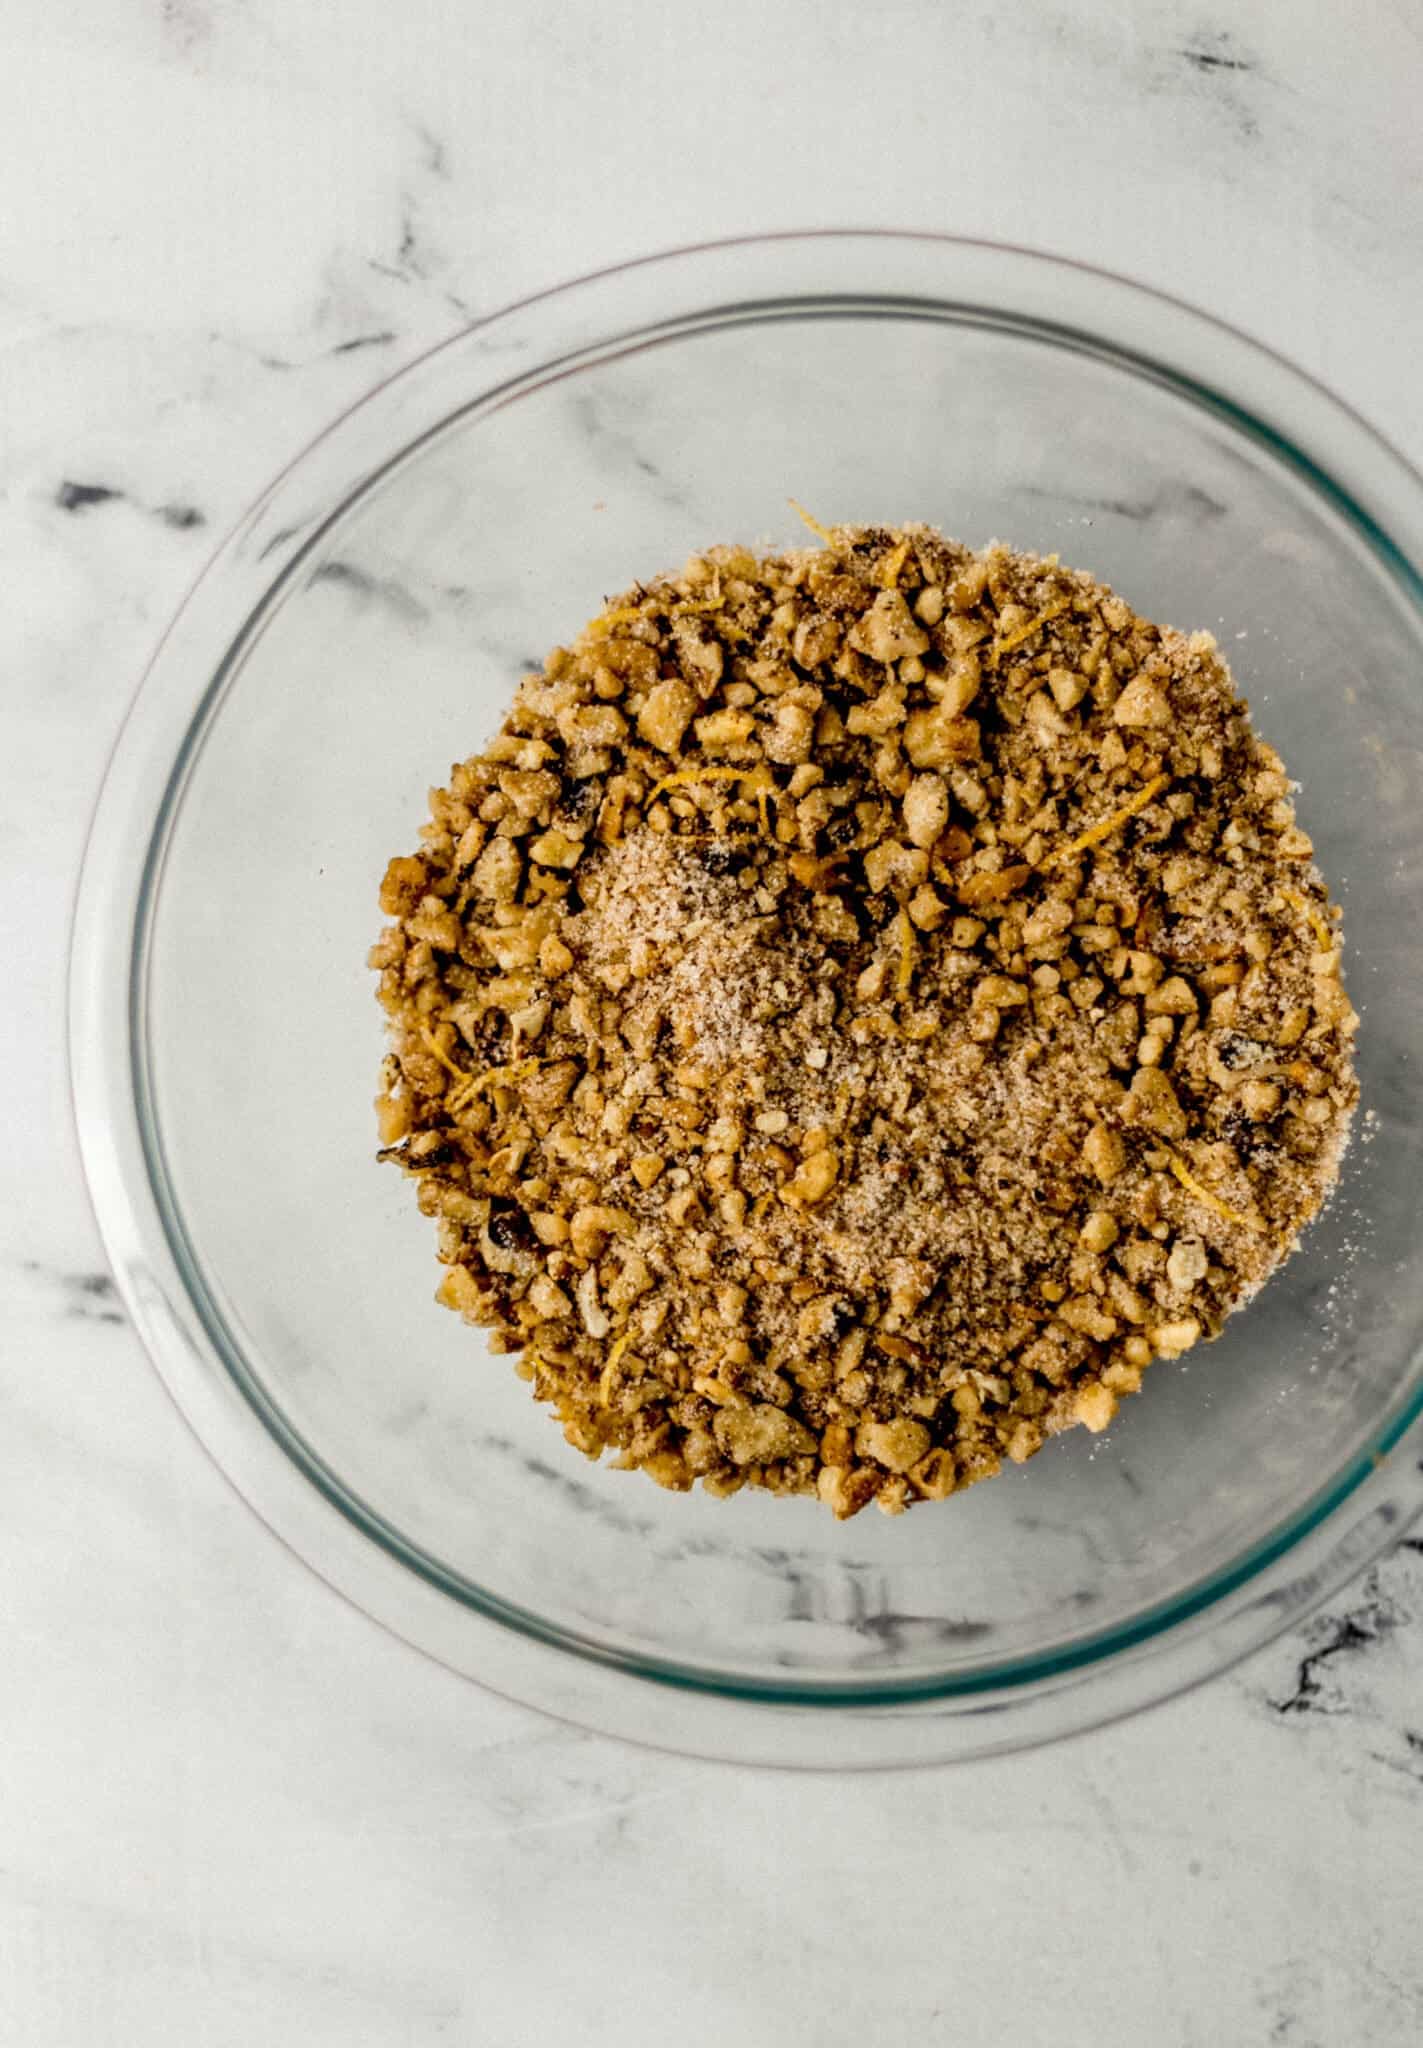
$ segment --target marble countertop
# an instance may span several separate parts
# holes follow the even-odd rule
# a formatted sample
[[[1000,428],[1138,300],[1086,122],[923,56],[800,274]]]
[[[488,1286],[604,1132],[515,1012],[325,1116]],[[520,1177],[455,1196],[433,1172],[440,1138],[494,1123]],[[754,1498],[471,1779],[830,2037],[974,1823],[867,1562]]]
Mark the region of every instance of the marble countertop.
[[[419,1658],[340,1602],[267,1536],[187,1435],[117,1308],[84,1197],[67,1107],[61,1028],[66,928],[83,833],[109,746],[149,650],[215,540],[318,425],[467,317],[592,265],[713,233],[832,223],[940,227],[1025,241],[1100,261],[1194,299],[1290,352],[1423,458],[1418,242],[1423,213],[1423,19],[1411,0],[1381,0],[1344,18],[1334,0],[986,4],[625,0],[597,11],[529,0],[498,10],[357,0],[8,0],[0,24],[0,691],[0,925],[8,971],[10,1135],[0,1173],[0,2040],[19,2048],[407,2048],[407,2043],[846,2044],[893,2035],[943,2043],[1401,2048],[1423,2037],[1423,1548],[1415,1537],[1312,1623],[1213,1685],[1129,1724],[1019,1759],[880,1779],[794,1779],[640,1754],[499,1702]]]

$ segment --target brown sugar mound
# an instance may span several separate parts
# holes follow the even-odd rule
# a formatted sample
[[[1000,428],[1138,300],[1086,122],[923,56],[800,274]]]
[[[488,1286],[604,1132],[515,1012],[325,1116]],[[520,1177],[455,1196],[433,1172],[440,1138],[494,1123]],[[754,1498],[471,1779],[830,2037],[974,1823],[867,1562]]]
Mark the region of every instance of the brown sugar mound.
[[[415,1179],[447,1270],[438,1299],[493,1332],[581,1451],[645,1470],[666,1487],[816,1493],[840,1516],[941,1497],[1023,1459],[1074,1421],[1101,1430],[1150,1363],[1210,1338],[1286,1256],[1332,1184],[1357,1093],[1349,1051],[1357,1020],[1339,980],[1340,932],[1277,754],[1257,738],[1213,640],[1152,625],[1091,577],[995,546],[982,555],[912,526],[829,530],[823,547],[770,556],[719,547],[621,597],[520,687],[499,735],[435,793],[420,853],[391,861],[380,896],[391,922],[371,955],[393,1039],[377,1104],[384,1152]]]

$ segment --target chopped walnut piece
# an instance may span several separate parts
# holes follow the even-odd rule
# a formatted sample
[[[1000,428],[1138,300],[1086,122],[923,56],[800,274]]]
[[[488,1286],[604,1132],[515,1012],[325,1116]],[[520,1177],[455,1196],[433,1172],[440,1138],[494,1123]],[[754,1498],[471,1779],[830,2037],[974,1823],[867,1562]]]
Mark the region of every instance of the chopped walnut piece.
[[[958,886],[959,901],[971,907],[979,907],[1005,901],[1019,891],[1031,877],[1032,869],[1029,864],[1014,864],[999,870],[975,873],[965,878]]]
[[[1194,1015],[1199,1005],[1194,990],[1182,976],[1172,976],[1154,988],[1145,997],[1144,1008],[1148,1017],[1163,1015],[1179,1016]]]
[[[1169,701],[1157,682],[1149,676],[1139,675],[1126,685],[1116,700],[1112,714],[1114,722],[1119,726],[1131,728],[1149,728],[1169,725],[1172,715]]]
[[[1168,1257],[1166,1267],[1167,1277],[1172,1287],[1180,1291],[1188,1290],[1205,1277],[1209,1263],[1203,1241],[1197,1236],[1182,1236],[1177,1238]]]
[[[1102,1184],[1109,1185],[1117,1179],[1125,1168],[1126,1160],[1125,1148],[1119,1133],[1104,1124],[1099,1123],[1092,1126],[1083,1142],[1083,1161],[1089,1171]]]
[[[1168,1076],[1157,1066],[1138,1068],[1123,1106],[1123,1115],[1166,1137],[1179,1138],[1185,1136],[1189,1128],[1186,1113]]]
[[[980,750],[980,727],[974,720],[960,715],[945,703],[926,710],[915,711],[905,720],[903,738],[905,751],[915,768],[934,769],[977,758]]]
[[[1119,1226],[1110,1211],[1097,1209],[1090,1212],[1079,1234],[1080,1242],[1090,1251],[1100,1254],[1110,1249],[1119,1236]]]
[[[389,861],[379,894],[380,907],[387,915],[408,917],[415,909],[423,896],[429,877],[425,862],[417,857],[398,856]]]
[[[1073,1403],[1074,1418],[1093,1432],[1099,1432],[1109,1426],[1116,1412],[1117,1402],[1114,1393],[1100,1382],[1086,1385],[1075,1397]]]
[[[805,1425],[774,1406],[762,1404],[754,1406],[732,1406],[721,1409],[714,1420],[713,1431],[718,1443],[736,1465],[763,1464],[812,1453],[817,1449],[816,1439]]]
[[[924,772],[913,779],[903,800],[903,815],[906,834],[916,848],[931,848],[939,838],[948,822],[950,797],[941,776]]]
[[[1198,1341],[1202,1333],[1201,1324],[1194,1318],[1184,1318],[1158,1324],[1150,1332],[1151,1343],[1160,1356],[1173,1359],[1181,1355]]]
[[[827,1148],[813,1154],[803,1161],[792,1178],[781,1190],[784,1199],[798,1206],[808,1207],[824,1201],[834,1187],[839,1174],[838,1159],[833,1149]]]
[[[659,751],[670,755],[676,753],[698,703],[696,693],[682,680],[666,680],[655,684],[637,711],[637,729],[641,738]]]
[[[889,590],[879,594],[847,636],[848,645],[879,663],[890,663],[903,657],[923,655],[930,647],[929,635],[914,620],[903,597],[898,590]]]
[[[570,837],[561,830],[551,829],[531,842],[530,853],[533,860],[542,866],[565,869],[575,867],[582,857],[584,849],[582,840]]]
[[[1277,1112],[1283,1099],[1283,1091],[1277,1083],[1263,1080],[1248,1080],[1240,1088],[1241,1105],[1247,1115],[1257,1121],[1267,1120]]]
[[[855,1448],[861,1457],[872,1459],[897,1474],[909,1471],[928,1454],[932,1441],[930,1431],[922,1423],[907,1417],[899,1417],[887,1422],[870,1421],[860,1425],[855,1438]]]

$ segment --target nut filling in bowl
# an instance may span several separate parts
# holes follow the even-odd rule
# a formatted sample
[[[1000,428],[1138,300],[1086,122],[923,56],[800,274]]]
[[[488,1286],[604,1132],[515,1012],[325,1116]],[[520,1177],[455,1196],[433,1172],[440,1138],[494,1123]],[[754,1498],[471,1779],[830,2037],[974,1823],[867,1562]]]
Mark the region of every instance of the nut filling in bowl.
[[[1294,813],[1285,764],[1256,733],[1213,639],[1151,624],[1091,576],[995,545],[980,554],[912,525],[819,529],[822,546],[766,556],[719,546],[623,594],[521,686],[497,736],[435,792],[420,852],[391,860],[380,895],[392,922],[371,954],[394,1039],[377,1105],[383,1141],[437,1221],[443,1304],[490,1328],[579,1450],[640,1469],[673,1490],[814,1492],[840,1517],[941,1498],[1022,1461],[1074,1422],[1101,1431],[1154,1357],[1175,1358],[1213,1335],[1288,1254],[1332,1184],[1357,1094],[1337,919]]]
[[[72,951],[70,1047],[83,1162],[122,1301],[186,1421],[271,1530],[369,1616],[481,1685],[612,1735],[744,1761],[864,1769],[1016,1749],[1135,1710],[1221,1670],[1347,1584],[1423,1509],[1423,897],[1423,483],[1385,441],[1305,375],[1202,314],[1094,269],[946,237],[829,233],[685,249],[569,284],[475,326],[388,380],[312,442],[219,550],[165,636],[117,744],[85,858]],[[393,853],[380,954],[385,1017],[370,998],[375,889]],[[371,1099],[388,1024],[380,1139],[408,1171],[374,1164]],[[1144,621],[1215,631],[1267,748],[1257,743],[1216,648]],[[807,533],[787,494],[854,525]]]

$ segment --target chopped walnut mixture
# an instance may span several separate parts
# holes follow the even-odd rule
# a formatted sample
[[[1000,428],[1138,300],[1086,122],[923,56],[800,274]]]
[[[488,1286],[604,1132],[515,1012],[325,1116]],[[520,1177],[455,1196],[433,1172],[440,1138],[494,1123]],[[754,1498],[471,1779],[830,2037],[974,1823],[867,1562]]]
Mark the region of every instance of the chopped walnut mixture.
[[[1152,625],[1090,576],[995,546],[978,555],[930,530],[839,527],[819,547],[767,557],[721,546],[623,595],[520,686],[499,735],[434,792],[420,852],[391,861],[380,896],[391,922],[371,954],[393,1038],[377,1107],[384,1152],[415,1179],[447,1270],[438,1299],[494,1333],[577,1446],[679,1489],[815,1492],[839,1517],[942,1497],[1027,1458],[1070,1423],[1101,1430],[1154,1357],[1174,1358],[1213,1335],[1288,1253],[1332,1184],[1357,1093],[1349,1052],[1357,1019],[1339,979],[1340,931],[1276,752],[1257,738],[1213,640]]]

